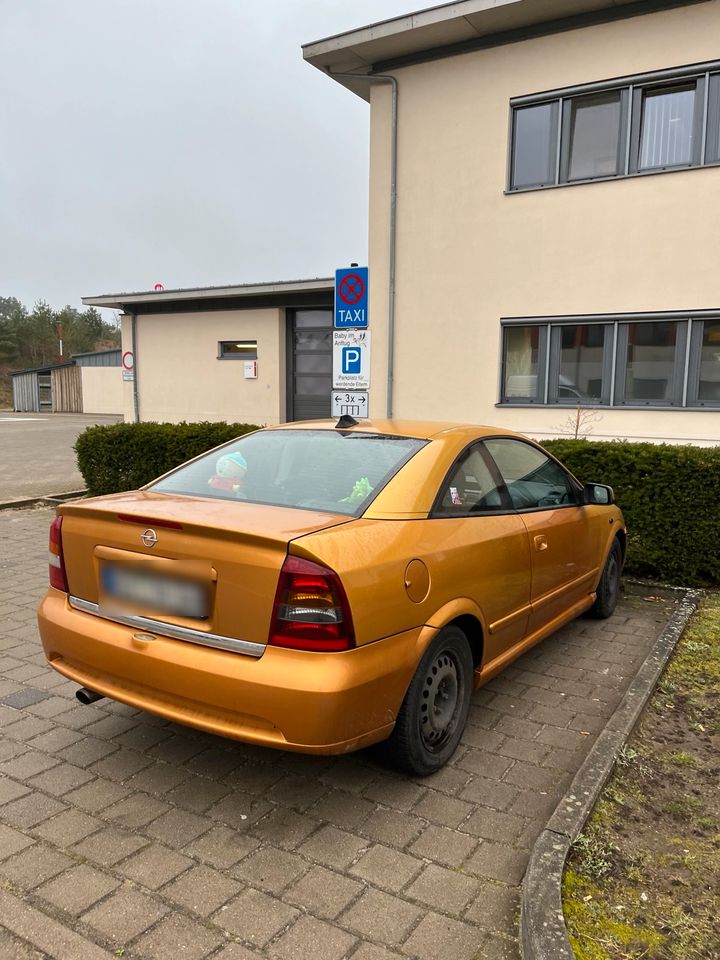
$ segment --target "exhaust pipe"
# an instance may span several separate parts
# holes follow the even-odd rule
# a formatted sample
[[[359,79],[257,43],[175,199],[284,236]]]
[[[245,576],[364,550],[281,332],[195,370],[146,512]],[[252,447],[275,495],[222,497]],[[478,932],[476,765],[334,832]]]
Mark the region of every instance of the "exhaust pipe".
[[[103,695],[84,687],[80,687],[76,692],[76,697],[82,704],[87,705],[91,704],[105,697]]]

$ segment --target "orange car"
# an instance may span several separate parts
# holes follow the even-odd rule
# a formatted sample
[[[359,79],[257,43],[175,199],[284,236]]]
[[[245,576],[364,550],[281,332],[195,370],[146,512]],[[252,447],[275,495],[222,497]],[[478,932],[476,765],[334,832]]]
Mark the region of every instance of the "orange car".
[[[356,421],[290,423],[249,434],[183,465],[141,490],[61,505],[50,532],[50,588],[39,609],[40,634],[51,666],[83,687],[77,694],[84,703],[106,696],[207,731],[266,746],[318,754],[343,753],[383,741],[393,763],[420,776],[440,768],[455,751],[466,723],[472,691],[533,645],[582,612],[605,618],[615,609],[626,544],[625,522],[608,486],[580,484],[557,460],[527,438],[491,427],[400,421]]]

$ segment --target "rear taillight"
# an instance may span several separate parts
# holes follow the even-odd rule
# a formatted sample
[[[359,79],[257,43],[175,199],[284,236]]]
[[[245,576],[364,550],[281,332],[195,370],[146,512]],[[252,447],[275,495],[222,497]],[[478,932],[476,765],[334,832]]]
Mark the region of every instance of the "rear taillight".
[[[337,574],[326,566],[288,555],[281,571],[274,604],[269,639],[271,645],[304,650],[329,652],[346,650],[354,646],[354,633],[349,605],[345,591]]]
[[[51,522],[49,537],[49,574],[50,586],[67,593],[69,592],[66,575],[63,554],[61,526],[62,528],[62,517],[58,516]]]

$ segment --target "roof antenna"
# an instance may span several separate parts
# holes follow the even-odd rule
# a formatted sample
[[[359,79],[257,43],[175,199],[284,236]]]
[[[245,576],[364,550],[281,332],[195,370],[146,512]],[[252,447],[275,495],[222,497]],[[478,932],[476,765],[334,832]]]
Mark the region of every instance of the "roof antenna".
[[[356,425],[360,422],[349,415],[342,415],[339,419],[336,425],[336,429],[344,429]]]

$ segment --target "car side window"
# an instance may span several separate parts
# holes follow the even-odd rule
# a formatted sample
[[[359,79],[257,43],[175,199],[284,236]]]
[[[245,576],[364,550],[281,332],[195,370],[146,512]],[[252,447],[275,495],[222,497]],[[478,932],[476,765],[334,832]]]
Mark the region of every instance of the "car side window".
[[[485,441],[485,446],[495,462],[506,485],[514,507],[519,510],[550,508],[578,503],[578,491],[571,478],[559,464],[532,445],[512,438],[497,438]]]
[[[436,503],[435,514],[445,516],[464,516],[471,513],[506,510],[509,506],[488,465],[479,444],[475,444],[461,456],[443,485]]]

